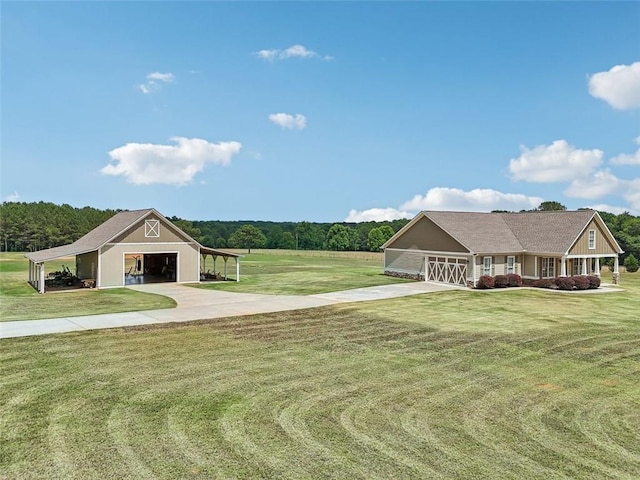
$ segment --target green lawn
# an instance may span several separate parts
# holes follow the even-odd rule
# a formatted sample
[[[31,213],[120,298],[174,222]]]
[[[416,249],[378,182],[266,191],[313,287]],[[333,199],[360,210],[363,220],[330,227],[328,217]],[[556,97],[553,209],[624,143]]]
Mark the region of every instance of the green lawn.
[[[0,254],[0,321],[6,321],[62,317],[168,308],[176,307],[176,303],[172,299],[162,296],[138,292],[125,288],[101,290],[89,289],[39,294],[28,284],[28,262],[22,253],[4,253]],[[74,258],[68,258],[46,263],[46,273],[59,270],[65,265],[73,270]]]
[[[164,479],[207,478],[482,479],[640,479],[640,274],[622,274],[622,294],[564,294],[526,289],[496,292],[451,291],[390,300],[183,324],[83,332],[0,341],[0,477],[8,479],[39,478]]]
[[[193,284],[199,288],[206,288],[237,292],[275,294],[302,295],[310,295],[370,286],[375,286],[408,281],[383,275],[383,258],[381,253],[357,252],[320,252],[260,250],[247,254],[246,251],[237,251],[245,255],[240,261],[240,282],[224,282]],[[228,275],[235,276],[235,263],[229,260]],[[216,265],[216,272],[224,273],[221,259]],[[209,257],[206,269],[213,271],[213,264]]]

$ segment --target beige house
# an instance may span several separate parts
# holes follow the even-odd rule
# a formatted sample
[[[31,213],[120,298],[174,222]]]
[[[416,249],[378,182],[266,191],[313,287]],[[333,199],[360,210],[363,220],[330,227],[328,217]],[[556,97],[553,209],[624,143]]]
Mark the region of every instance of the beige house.
[[[41,293],[45,292],[45,262],[64,257],[75,256],[75,275],[89,284],[98,288],[122,287],[126,285],[161,281],[183,283],[200,281],[206,271],[217,273],[216,268],[222,268],[221,276],[227,278],[227,263],[230,258],[235,259],[235,280],[239,282],[239,255],[230,252],[204,247],[155,210],[146,209],[120,212],[72,244],[25,254],[29,262],[29,283]],[[223,264],[215,265],[220,258]]]
[[[614,259],[614,280],[618,279],[619,265],[618,255],[623,252],[604,222],[597,212],[592,210],[527,212],[519,213],[434,212],[430,211],[421,212],[382,246],[384,253],[384,268],[386,274],[466,286],[475,286],[480,276],[516,273],[525,279],[536,279],[575,275],[600,275],[601,262],[605,259]]]

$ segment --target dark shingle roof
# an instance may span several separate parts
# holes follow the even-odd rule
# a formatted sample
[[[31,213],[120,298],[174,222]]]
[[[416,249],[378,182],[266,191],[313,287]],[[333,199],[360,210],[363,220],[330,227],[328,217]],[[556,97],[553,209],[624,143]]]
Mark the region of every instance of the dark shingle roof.
[[[71,244],[25,254],[25,257],[36,263],[49,261],[58,258],[77,255],[98,250],[99,248],[113,239],[133,225],[153,212],[160,217],[165,218],[153,209],[142,209],[144,210],[123,211],[118,213],[79,239],[75,242]],[[199,247],[202,253],[230,257],[242,257],[242,255],[222,250],[207,248],[194,241]],[[180,229],[174,226],[178,231]]]
[[[77,255],[96,250],[130,226],[150,213],[154,211],[153,209],[145,209],[143,210],[123,211],[118,213],[73,243],[68,245],[61,246],[26,254],[26,257],[36,263],[47,261],[62,257]]]
[[[428,218],[471,251],[478,254],[493,253],[528,252],[562,254],[570,249],[596,213],[592,210],[572,211],[526,212],[516,213],[494,213],[435,211],[423,211],[405,227],[410,228],[413,222],[424,216]],[[404,228],[385,244],[386,245],[393,243],[395,237],[404,233]]]
[[[523,250],[530,252],[545,253],[563,253],[568,251],[596,213],[592,210],[579,210],[577,211],[554,211],[542,212],[504,213],[500,214],[522,245]]]
[[[499,251],[510,252],[515,252],[523,250],[521,244],[500,215],[492,213],[464,212],[431,212],[423,212],[426,216],[470,250],[476,253],[487,253]]]

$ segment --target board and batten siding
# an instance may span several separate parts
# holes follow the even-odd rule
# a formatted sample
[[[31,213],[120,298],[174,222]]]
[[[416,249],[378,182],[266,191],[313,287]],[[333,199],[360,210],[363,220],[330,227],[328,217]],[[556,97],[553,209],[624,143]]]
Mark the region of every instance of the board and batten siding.
[[[617,250],[597,221],[592,220],[582,234],[575,243],[569,252],[569,255],[596,255],[617,254]],[[596,234],[595,243],[595,249],[589,249],[589,230],[595,230]]]
[[[454,252],[468,253],[468,250],[438,226],[430,219],[423,217],[391,244],[387,245],[387,248],[402,249],[413,249],[429,251]]]
[[[180,234],[172,227],[155,215],[150,215],[137,223],[132,227],[110,241],[110,243],[161,243],[188,242],[192,241],[187,237]],[[145,236],[145,226],[147,221],[159,221],[159,236]]]
[[[118,287],[124,285],[124,254],[177,253],[178,272],[176,282],[199,282],[199,266],[200,256],[199,249],[195,244],[181,243],[164,243],[137,245],[133,244],[115,244],[107,245],[101,249],[100,272],[100,287]]]

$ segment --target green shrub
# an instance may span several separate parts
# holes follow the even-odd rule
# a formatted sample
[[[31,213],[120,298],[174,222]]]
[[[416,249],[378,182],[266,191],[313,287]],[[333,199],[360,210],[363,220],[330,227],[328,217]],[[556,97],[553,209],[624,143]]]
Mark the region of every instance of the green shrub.
[[[625,258],[624,263],[624,264],[626,271],[632,273],[637,272],[640,267],[638,261],[633,254],[631,254]]]

